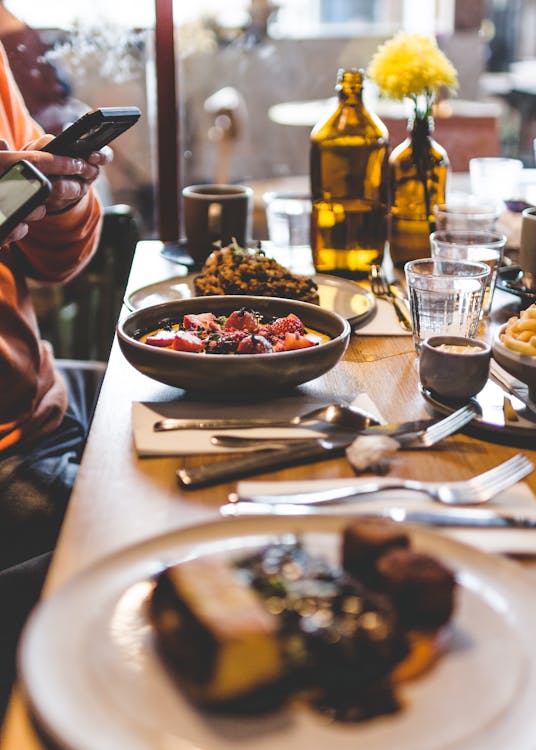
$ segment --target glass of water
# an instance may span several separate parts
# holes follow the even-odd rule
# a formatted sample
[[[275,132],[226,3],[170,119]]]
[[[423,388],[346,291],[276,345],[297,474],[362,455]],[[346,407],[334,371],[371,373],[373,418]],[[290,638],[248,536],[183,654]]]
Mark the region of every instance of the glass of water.
[[[405,266],[405,273],[412,317],[415,348],[419,354],[423,341],[433,335],[450,335],[474,338],[478,328],[487,281],[490,273],[489,267],[485,263],[456,260],[439,260],[431,258],[409,261]]]
[[[434,232],[430,236],[431,251],[432,257],[441,260],[465,260],[485,263],[490,269],[482,310],[482,316],[488,316],[490,312],[496,283],[498,269],[502,263],[503,253],[506,242],[506,236],[498,232],[485,230],[481,231],[447,230]]]
[[[288,192],[270,192],[263,196],[265,205],[269,240],[272,242],[282,262],[289,267],[303,263],[302,255],[310,256],[310,244],[311,202],[310,196],[304,194]]]

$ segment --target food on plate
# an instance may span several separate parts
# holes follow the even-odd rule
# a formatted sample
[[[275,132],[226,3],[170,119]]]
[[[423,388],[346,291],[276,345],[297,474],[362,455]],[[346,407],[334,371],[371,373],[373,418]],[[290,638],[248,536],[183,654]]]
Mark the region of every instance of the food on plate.
[[[219,354],[261,354],[288,351],[313,347],[329,340],[328,336],[306,328],[299,317],[291,313],[283,317],[273,317],[268,319],[260,313],[247,308],[242,308],[227,315],[217,316],[210,312],[184,315],[179,322],[169,320],[156,330],[141,335],[139,340],[152,346],[190,353]]]
[[[194,279],[195,293],[201,296],[214,295],[248,295],[286,298],[319,304],[318,286],[313,279],[293,274],[286,268],[273,259],[268,257],[261,248],[251,249],[243,248],[234,243],[226,247],[215,250],[209,256],[200,272]]]
[[[274,681],[282,674],[281,654],[277,637],[277,618],[266,609],[250,587],[235,577],[231,568],[205,560],[191,560],[183,564],[170,567],[160,575],[152,600],[152,616],[164,651],[180,669],[184,686],[194,699],[203,703],[224,701],[250,692],[260,686]],[[237,664],[248,664],[248,669],[237,668]]]
[[[500,339],[507,348],[528,356],[536,357],[536,304],[532,304],[531,306],[521,311],[519,317],[515,316],[509,319],[504,330],[500,335]]]
[[[290,699],[301,700],[340,721],[358,721],[399,710],[398,683],[423,673],[439,657],[441,636],[454,608],[455,576],[436,559],[413,550],[409,536],[394,521],[358,519],[342,531],[340,563],[334,563],[307,550],[303,540],[292,535],[231,562],[219,559],[186,561],[170,567],[159,574],[149,604],[150,617],[162,657],[191,700],[211,709],[236,712],[252,712],[276,707]],[[417,617],[407,611],[416,603]],[[436,583],[441,592],[437,596],[433,588]]]

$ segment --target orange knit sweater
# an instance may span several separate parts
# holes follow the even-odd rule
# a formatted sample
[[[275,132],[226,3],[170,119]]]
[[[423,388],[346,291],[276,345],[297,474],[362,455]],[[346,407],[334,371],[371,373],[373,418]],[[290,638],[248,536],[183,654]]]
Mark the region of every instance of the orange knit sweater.
[[[28,235],[14,247],[0,249],[0,458],[3,451],[21,442],[32,441],[56,428],[64,417],[67,401],[64,383],[54,368],[52,351],[49,345],[40,339],[36,318],[27,287],[27,276],[46,282],[63,282],[75,275],[89,260],[97,245],[100,230],[101,206],[92,189],[84,198],[66,212],[31,223]],[[28,113],[9,69],[3,49],[0,45],[0,137],[7,141],[10,149],[19,150],[42,134],[42,130]]]

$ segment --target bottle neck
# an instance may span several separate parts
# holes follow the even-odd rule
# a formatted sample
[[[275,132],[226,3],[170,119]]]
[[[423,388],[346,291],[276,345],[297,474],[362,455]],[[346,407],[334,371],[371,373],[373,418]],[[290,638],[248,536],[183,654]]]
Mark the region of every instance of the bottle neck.
[[[362,70],[352,69],[348,70],[340,69],[337,78],[336,90],[338,95],[339,101],[343,103],[353,104],[358,103],[362,104],[364,77],[364,73]]]
[[[408,121],[408,129],[411,139],[419,141],[429,138],[434,131],[434,121],[432,116],[427,116],[422,118],[412,115]]]

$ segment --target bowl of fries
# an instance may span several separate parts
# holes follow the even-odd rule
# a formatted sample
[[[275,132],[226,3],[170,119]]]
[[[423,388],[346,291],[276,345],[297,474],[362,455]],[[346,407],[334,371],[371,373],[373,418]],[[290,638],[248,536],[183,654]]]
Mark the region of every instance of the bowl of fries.
[[[493,357],[503,369],[528,386],[529,398],[533,405],[536,405],[536,304],[532,304],[517,316],[510,318],[508,322],[500,328],[493,343],[492,349]]]

